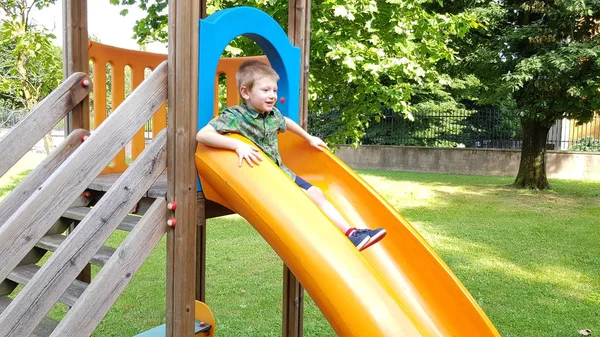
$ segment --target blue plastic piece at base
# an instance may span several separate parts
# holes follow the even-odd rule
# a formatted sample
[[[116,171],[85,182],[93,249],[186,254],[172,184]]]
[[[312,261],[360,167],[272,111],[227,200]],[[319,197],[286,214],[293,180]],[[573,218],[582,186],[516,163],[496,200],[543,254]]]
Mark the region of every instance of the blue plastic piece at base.
[[[135,336],[133,337],[165,337],[166,335],[166,326],[164,323],[163,325],[155,327],[155,328],[149,330]],[[195,321],[195,333],[201,332],[203,328],[200,327],[200,323],[199,321]]]
[[[234,39],[239,36],[244,36],[251,39],[259,45],[268,59],[270,64],[280,77],[278,84],[279,96],[285,98],[285,102],[279,103],[277,107],[284,115],[298,123],[299,119],[300,85],[300,49],[291,44],[287,35],[276,21],[263,11],[250,7],[242,6],[219,11],[199,21],[199,57],[198,64],[199,68],[198,83],[199,96],[198,107],[198,130],[207,124],[213,117],[215,79],[218,62],[226,46]],[[198,183],[198,191],[201,191],[201,187]]]

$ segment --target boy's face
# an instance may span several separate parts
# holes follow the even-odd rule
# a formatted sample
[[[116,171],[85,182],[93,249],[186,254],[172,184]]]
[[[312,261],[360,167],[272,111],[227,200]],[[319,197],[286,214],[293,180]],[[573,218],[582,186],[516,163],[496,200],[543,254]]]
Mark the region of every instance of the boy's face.
[[[240,89],[241,94],[247,105],[251,108],[261,113],[273,111],[272,110],[277,100],[277,82],[271,78],[262,78],[255,82],[251,91],[247,87],[243,86]]]

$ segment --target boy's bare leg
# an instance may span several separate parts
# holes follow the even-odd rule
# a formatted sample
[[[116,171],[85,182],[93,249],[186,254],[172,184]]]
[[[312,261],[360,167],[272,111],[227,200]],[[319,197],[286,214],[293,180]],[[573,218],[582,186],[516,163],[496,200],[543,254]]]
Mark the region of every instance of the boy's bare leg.
[[[358,249],[360,251],[367,248],[381,240],[386,234],[386,230],[382,228],[372,230],[366,229],[358,229],[351,227],[349,223],[345,220],[338,210],[328,201],[322,191],[318,187],[312,186],[306,192],[308,195],[317,205],[330,219],[352,242]]]
[[[330,219],[336,226],[338,226],[343,233],[347,233],[348,230],[352,228],[339,212],[326,198],[322,191],[318,187],[312,186],[306,192],[308,195],[317,205]]]

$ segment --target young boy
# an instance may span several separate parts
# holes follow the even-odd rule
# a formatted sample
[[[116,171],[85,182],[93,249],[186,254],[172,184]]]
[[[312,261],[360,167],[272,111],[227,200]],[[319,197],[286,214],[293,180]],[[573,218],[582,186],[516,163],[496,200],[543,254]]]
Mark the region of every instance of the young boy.
[[[318,206],[340,229],[358,249],[362,250],[379,241],[386,235],[386,230],[381,228],[373,230],[352,228],[338,211],[325,197],[322,191],[295,174],[283,164],[278,147],[278,133],[288,130],[293,133],[302,137],[312,146],[322,151],[322,147],[328,148],[326,144],[319,138],[309,134],[291,119],[284,117],[278,109],[274,106],[277,100],[277,83],[279,76],[271,67],[261,61],[251,60],[243,63],[238,70],[236,74],[238,89],[243,99],[243,104],[225,109],[219,117],[211,121],[198,132],[196,137],[197,141],[209,146],[233,150],[237,153],[239,158],[238,165],[241,166],[244,160],[252,167],[259,164],[262,159],[257,148],[259,148],[283,170]],[[238,133],[254,142],[259,147],[255,147],[236,139],[222,136],[227,133]]]

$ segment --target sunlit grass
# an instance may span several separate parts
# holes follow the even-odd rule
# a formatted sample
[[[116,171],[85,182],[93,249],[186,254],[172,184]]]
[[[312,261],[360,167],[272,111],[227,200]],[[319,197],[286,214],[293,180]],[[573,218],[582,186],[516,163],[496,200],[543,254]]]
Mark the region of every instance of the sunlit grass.
[[[486,177],[371,171],[363,171],[363,177],[385,196],[413,225],[445,260],[477,300],[504,336],[576,336],[579,329],[600,330],[600,234],[598,222],[600,211],[600,182],[552,180],[553,191],[516,190],[506,186],[513,181],[513,177]],[[401,188],[404,192],[393,193]]]
[[[488,177],[377,171],[361,171],[361,175],[409,220],[451,268],[479,303],[503,336],[554,336],[559,337],[578,336],[577,330],[588,328],[593,332],[600,330],[600,234],[598,222],[600,211],[600,182],[552,180],[553,191],[516,190],[507,186],[513,181],[513,177]],[[207,231],[207,301],[216,316],[218,336],[230,337],[247,336],[281,336],[282,263],[269,246],[246,221],[235,215],[209,220]],[[95,332],[93,336],[132,336],[165,322],[165,241],[164,237]],[[336,335],[308,296],[305,305],[304,335],[321,337]],[[127,233],[116,232],[107,243],[116,247]],[[58,305],[50,316],[60,319],[66,309]]]

